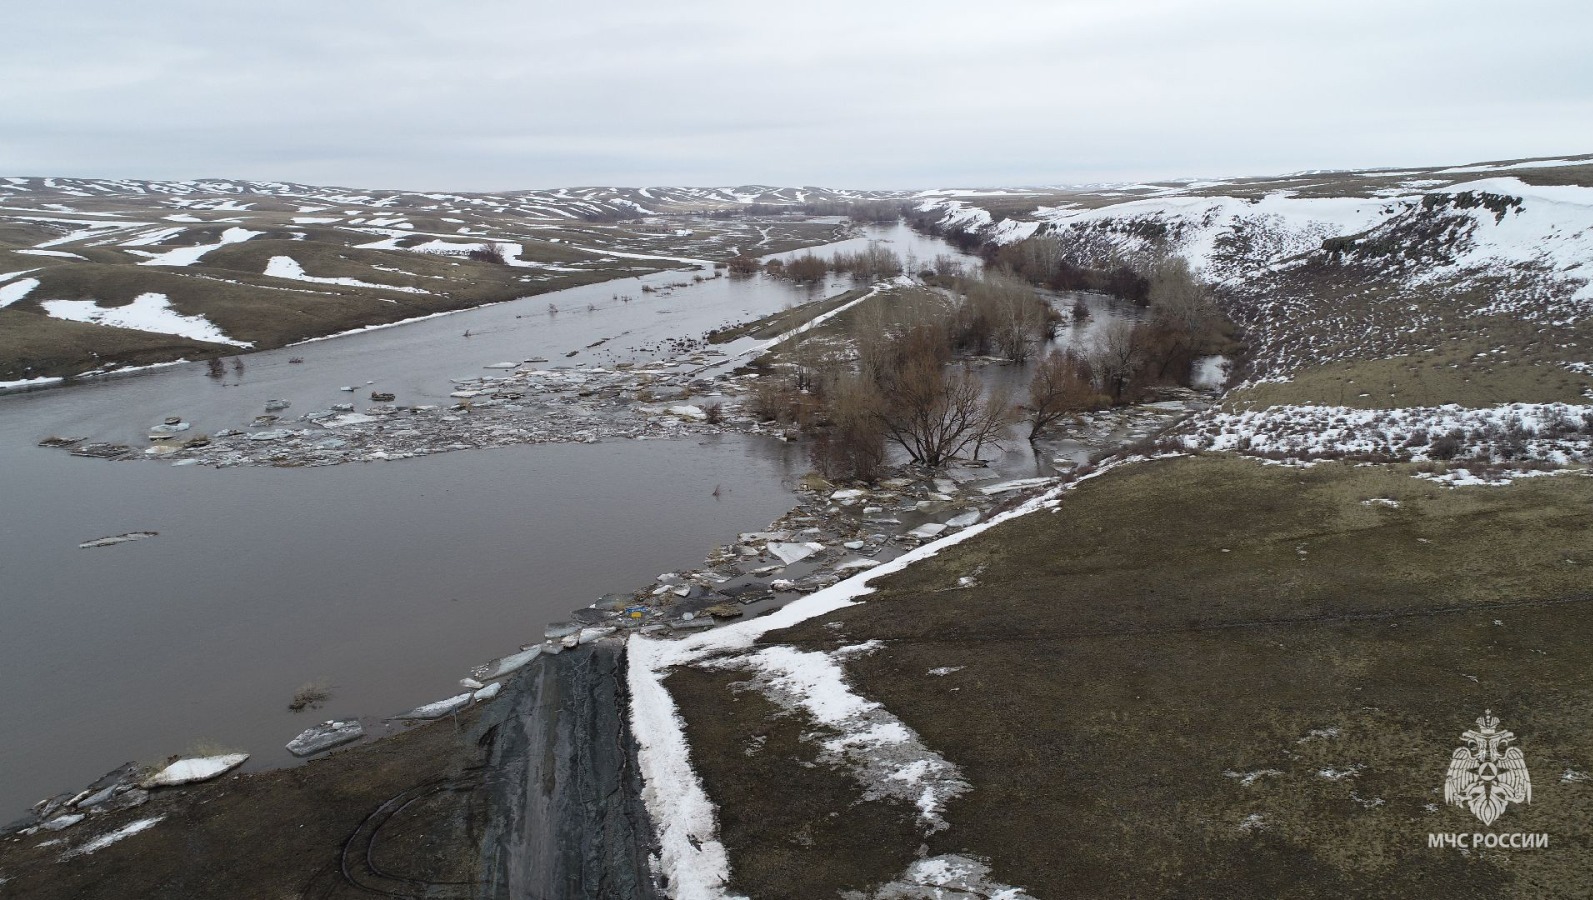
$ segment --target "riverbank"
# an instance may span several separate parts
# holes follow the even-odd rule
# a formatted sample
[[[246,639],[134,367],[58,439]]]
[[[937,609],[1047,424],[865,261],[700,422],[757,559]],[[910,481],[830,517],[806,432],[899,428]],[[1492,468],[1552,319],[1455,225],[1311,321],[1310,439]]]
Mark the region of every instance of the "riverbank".
[[[547,872],[551,850],[505,822],[563,821],[591,810],[531,789],[547,780],[517,778],[526,767],[549,766],[548,778],[577,785],[606,780],[616,787],[598,792],[603,796],[640,797],[636,784],[620,791],[618,779],[633,778],[628,737],[594,738],[591,729],[623,730],[623,680],[570,681],[577,662],[592,653],[607,654],[605,635],[692,633],[723,619],[769,614],[794,599],[896,558],[915,547],[983,521],[1023,493],[1056,483],[1057,478],[1015,478],[985,465],[963,465],[933,474],[905,469],[872,488],[838,488],[813,479],[798,487],[798,504],[764,530],[746,533],[710,554],[703,567],[667,573],[629,594],[611,596],[589,608],[576,609],[570,622],[549,625],[545,642],[524,645],[525,652],[483,663],[469,674],[491,685],[507,674],[507,690],[480,714],[465,706],[460,717],[484,716],[477,738],[497,724],[498,747],[414,736],[419,732],[436,736],[439,723],[339,751],[299,770],[304,781],[282,782],[281,771],[238,776],[163,798],[158,795],[136,811],[97,815],[59,832],[44,829],[9,839],[0,860],[0,878],[41,863],[52,849],[63,853],[116,830],[124,817],[136,822],[176,815],[165,811],[226,794],[225,785],[261,784],[248,793],[279,791],[278,783],[316,785],[315,790],[341,792],[354,804],[370,799],[367,793],[334,787],[341,778],[361,783],[364,754],[393,742],[397,777],[438,778],[447,757],[451,772],[475,766],[511,777],[514,785],[497,784],[489,800],[498,811],[487,818],[503,827],[488,839],[490,876],[500,885],[522,884],[531,872]],[[1122,410],[1122,414],[1166,426],[1177,418],[1173,409]],[[222,818],[202,824],[206,835],[255,826]],[[549,722],[530,715],[559,708],[573,718]],[[291,796],[283,798],[283,815],[321,815],[295,807]],[[550,757],[531,759],[531,747],[564,747]],[[346,814],[326,816],[324,830],[346,825]],[[616,809],[611,814],[634,824],[637,810]],[[587,865],[585,877],[606,884],[607,876]],[[72,882],[89,897],[95,889],[93,880]],[[574,872],[579,859],[566,855],[561,865]],[[190,886],[194,896],[215,895],[202,886]],[[582,747],[605,748],[584,756],[574,748]],[[1122,437],[1121,428],[1100,433]],[[635,846],[632,837],[617,846]]]
[[[1496,896],[1584,896],[1587,789],[1585,646],[1590,606],[1581,572],[1592,527],[1588,478],[1529,479],[1503,487],[1445,488],[1399,468],[1328,462],[1301,469],[1216,454],[1138,462],[1052,493],[1052,501],[833,601],[816,593],[823,614],[708,652],[667,657],[657,671],[678,707],[693,769],[716,813],[695,839],[721,843],[729,862],[722,891],[764,898],[917,896],[927,888],[978,887],[1022,897],[1066,896],[1083,882],[1101,897],[1227,895],[1321,896],[1431,894],[1483,883]],[[1534,778],[1533,804],[1510,807],[1504,830],[1551,834],[1550,853],[1462,855],[1428,850],[1427,832],[1475,829],[1472,816],[1443,802],[1443,769],[1461,733],[1487,706],[1519,736]],[[943,786],[932,806],[883,787],[895,771],[912,787]],[[1076,840],[1079,834],[1122,834],[1133,840]],[[945,766],[910,768],[927,751]]]
[[[149,802],[135,809],[105,813],[63,832],[0,838],[0,895],[36,898],[207,898],[358,897],[395,888],[426,890],[431,897],[472,897],[468,884],[479,878],[477,841],[486,797],[479,783],[487,751],[478,744],[478,711],[466,711],[456,719],[445,719],[377,742],[328,755],[299,768],[229,776],[203,785],[155,791]],[[106,840],[142,825],[141,829],[118,840]]]
[[[445,443],[421,414],[382,415],[349,444],[389,452],[391,465],[233,466],[110,465],[34,446],[51,435],[146,449],[151,429],[174,417],[191,426],[180,439],[226,431],[318,430],[322,441],[340,436],[299,417],[347,403],[366,416],[371,392],[392,393],[397,407],[437,406],[448,417],[467,381],[506,374],[489,363],[545,358],[525,369],[607,369],[593,383],[689,356],[693,336],[826,296],[832,285],[798,286],[762,276],[691,281],[667,273],[631,281],[626,303],[611,284],[561,292],[553,315],[546,300],[512,302],[288,349],[249,354],[214,378],[197,363],[0,398],[0,457],[18,514],[0,522],[0,564],[10,579],[1,610],[12,627],[0,635],[0,678],[44,682],[44,689],[0,696],[0,716],[19,725],[5,734],[0,808],[20,811],[46,794],[74,790],[128,759],[153,760],[205,743],[249,751],[244,771],[294,762],[282,745],[314,718],[360,719],[379,734],[384,716],[448,694],[471,668],[541,637],[545,622],[565,618],[570,607],[642,584],[739,532],[762,528],[792,505],[787,489],[806,466],[800,446],[669,415],[675,381],[697,363],[653,376],[655,396],[625,405],[575,390],[524,397],[555,408],[549,417],[587,418],[586,404],[601,428],[676,439],[573,444],[564,428],[547,444],[500,440],[486,424],[502,413],[484,393]],[[294,714],[285,707],[300,685],[326,681],[333,694],[319,711]],[[902,246],[920,246],[906,229],[870,228],[869,233]],[[414,447],[484,447],[476,453],[434,453],[391,461]],[[129,532],[157,535],[134,544],[103,541]],[[281,456],[290,440],[247,444]]]
[[[256,753],[250,764],[278,765],[276,747],[317,718],[360,718],[370,733],[381,733],[381,721],[367,717],[442,696],[460,674],[482,675],[459,662],[461,646],[491,647],[490,653],[465,652],[471,663],[514,655],[512,639],[542,643],[543,625],[577,603],[623,585],[645,584],[641,625],[692,631],[714,616],[695,614],[729,599],[748,616],[845,574],[838,564],[916,544],[889,523],[864,522],[869,504],[812,488],[805,510],[720,547],[706,566],[647,581],[632,570],[656,573],[699,555],[706,541],[688,524],[712,507],[722,541],[725,521],[772,495],[801,452],[778,440],[731,445],[732,434],[686,431],[695,441],[611,441],[590,447],[502,448],[440,460],[410,459],[392,467],[333,466],[297,474],[241,465],[229,472],[151,466],[115,467],[31,448],[14,469],[41,516],[58,507],[61,484],[94,496],[70,520],[9,520],[6,552],[33,546],[14,599],[46,598],[85,609],[60,638],[34,627],[33,648],[71,646],[80,654],[70,683],[90,695],[62,703],[58,691],[25,697],[39,706],[10,713],[12,721],[86,722],[92,733],[66,741],[43,729],[18,735],[17,774],[37,770],[31,752],[70,764],[74,749],[105,750],[107,729],[124,734],[119,712],[137,708],[134,737],[109,749],[147,760],[175,749],[171,734],[206,735]],[[43,422],[81,422],[90,438],[113,438],[130,423],[147,433],[153,410],[189,412],[198,421],[226,421],[245,405],[260,409],[279,396],[298,409],[319,408],[303,399],[355,381],[332,370],[347,365],[408,399],[436,388],[407,391],[394,381],[418,382],[444,365],[458,374],[459,348],[489,347],[476,362],[505,358],[489,348],[516,340],[528,354],[511,306],[459,314],[494,326],[452,346],[425,337],[437,322],[307,346],[302,367],[278,353],[251,357],[247,369],[216,380],[180,368],[139,378],[8,399],[8,437],[74,433]],[[909,507],[902,532],[962,513],[929,496],[934,484],[908,480],[877,499]],[[338,664],[365,654],[386,672],[398,655],[410,662],[377,690],[309,657],[322,651]],[[282,710],[296,684],[330,670],[332,702],[300,718]],[[602,312],[538,317],[558,345],[570,346],[602,326]],[[799,520],[832,508],[853,518],[823,551],[787,564],[820,526]],[[29,835],[29,848],[59,837],[86,844],[99,838],[103,812],[62,831]],[[239,647],[207,622],[242,608],[250,646]],[[569,584],[570,559],[603,556],[606,576]],[[634,334],[632,344],[665,356],[678,327]],[[6,654],[19,671],[55,672],[55,653]],[[83,783],[121,758],[68,767],[58,786]],[[645,310],[659,319],[696,313],[689,303],[670,301]],[[711,287],[709,297],[741,303],[752,283]],[[709,570],[733,560],[746,565],[739,585]],[[133,531],[153,535],[135,544],[107,544],[97,539]],[[996,502],[958,489],[945,497],[976,506]],[[533,527],[543,510],[558,510],[558,529]],[[201,701],[220,697],[228,713],[209,716]],[[569,474],[546,460],[580,453]],[[164,663],[154,667],[121,661],[124,651]],[[164,634],[184,635],[179,646],[156,651]],[[100,665],[118,672],[114,683],[93,677]],[[586,352],[635,353],[612,343]],[[537,612],[547,597],[562,605],[552,614]],[[160,592],[145,598],[135,588],[147,580]],[[505,566],[518,577],[504,582],[490,577]],[[26,579],[49,572],[48,591]],[[752,466],[728,464],[736,453],[751,457]],[[139,621],[128,627],[118,613],[136,611]],[[167,676],[172,683],[151,687],[146,676]],[[418,542],[404,532],[408,523],[427,536]],[[711,593],[759,585],[716,600]],[[523,575],[538,572],[531,597]],[[641,496],[651,498],[645,516],[635,506]],[[113,609],[99,608],[103,597],[119,598]],[[393,641],[412,631],[420,643]],[[596,529],[571,519],[601,519]],[[68,548],[56,566],[52,547]],[[408,354],[422,344],[438,353]],[[114,646],[98,648],[100,630]],[[862,541],[864,555],[844,545]]]

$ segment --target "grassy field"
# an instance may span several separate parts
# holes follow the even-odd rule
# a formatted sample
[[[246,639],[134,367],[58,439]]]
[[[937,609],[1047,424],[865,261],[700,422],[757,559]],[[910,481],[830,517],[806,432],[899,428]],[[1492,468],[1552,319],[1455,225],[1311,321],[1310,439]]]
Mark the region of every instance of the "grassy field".
[[[834,296],[797,305],[757,319],[711,332],[708,337],[709,344],[729,343],[744,337],[751,337],[761,340],[769,340],[800,326],[867,293],[867,288],[850,290]]]
[[[847,663],[859,694],[882,703],[964,771],[974,790],[950,806],[948,831],[914,834],[911,811],[865,800],[847,777],[815,763],[809,724],[774,715],[730,673],[682,672],[671,677],[709,794],[719,803],[737,887],[758,898],[832,896],[839,887],[862,890],[896,877],[915,854],[963,853],[991,860],[996,877],[1040,897],[1586,896],[1593,887],[1584,856],[1593,842],[1593,786],[1580,775],[1593,769],[1593,690],[1584,679],[1593,614],[1587,570],[1593,563],[1593,480],[1577,474],[1518,482],[1506,488],[1445,489],[1410,478],[1407,468],[1329,464],[1303,470],[1214,455],[1141,464],[1079,485],[1056,510],[1014,520],[888,579],[863,603],[764,639],[822,649],[877,638],[885,648]],[[1485,708],[1519,735],[1535,784],[1531,806],[1512,806],[1492,830],[1550,833],[1546,851],[1428,850],[1427,833],[1486,830],[1467,812],[1442,803],[1447,758]],[[865,853],[856,835],[871,828]]]
[[[228,337],[264,349],[344,330],[669,269],[695,270],[744,252],[770,254],[842,239],[852,231],[849,223],[735,215],[742,201],[723,191],[681,189],[651,199],[661,212],[642,216],[634,189],[600,189],[496,195],[422,195],[375,191],[358,193],[291,185],[152,185],[147,193],[95,182],[19,186],[0,182],[0,271],[8,285],[30,277],[40,283],[0,310],[0,380],[73,375],[102,368],[242,352],[238,348],[117,327],[84,327],[50,317],[42,303],[51,300],[89,300],[111,309],[149,292],[164,294],[179,314],[206,318]],[[328,284],[263,274],[275,257],[289,257],[311,278],[352,280],[358,284]],[[215,246],[189,265],[147,265],[153,257],[181,248]],[[508,247],[509,266],[467,258],[483,242]],[[222,244],[238,228],[252,233],[245,241]]]
[[[1269,382],[1252,385],[1227,395],[1226,406],[1239,409],[1275,405],[1311,403],[1359,408],[1382,409],[1452,403],[1470,407],[1487,407],[1508,403],[1585,402],[1593,385],[1593,376],[1566,368],[1565,363],[1578,361],[1582,356],[1547,339],[1545,329],[1510,319],[1476,320],[1473,335],[1439,342],[1434,351],[1376,359],[1345,360],[1298,371],[1286,382]],[[1565,336],[1572,339],[1593,329],[1579,327]]]
[[[1533,439],[1555,446],[1528,459],[1503,442],[1466,449],[1453,465],[1558,470],[1502,486],[1453,488],[1418,478],[1443,464],[1329,462],[1305,468],[1216,453],[1137,464],[1078,485],[1055,510],[1016,519],[882,581],[864,603],[764,637],[762,643],[829,652],[878,640],[879,649],[844,655],[852,690],[894,714],[973,785],[946,810],[948,829],[926,832],[916,807],[882,799],[822,746],[841,735],[772,700],[760,675],[724,662],[671,674],[701,778],[718,807],[735,889],[757,898],[890,898],[913,861],[959,854],[989,862],[993,879],[1039,898],[1438,896],[1583,897],[1593,893],[1585,861],[1593,839],[1593,690],[1585,681],[1593,614],[1593,488],[1583,434],[1547,420]],[[1593,330],[1575,296],[1575,244],[1557,244],[1553,260],[1495,264],[1471,242],[1493,239],[1463,205],[1440,197],[1380,213],[1387,218],[1352,243],[1323,244],[1325,233],[1269,234],[1265,223],[1236,224],[1210,254],[1224,309],[1244,330],[1240,377],[1262,378],[1222,399],[1229,412],[1312,404],[1398,411],[1455,404],[1503,418],[1505,404],[1571,404],[1576,421],[1593,393]],[[1184,196],[1376,198],[1498,176],[1545,184],[1584,184],[1586,167],[1500,168],[1450,172],[1431,167],[1384,173],[1313,173],[1179,188]],[[1449,757],[1486,709],[1518,735],[1533,779],[1532,803],[1512,806],[1490,827],[1443,798]],[[910,316],[924,299],[889,293],[830,321],[813,336],[830,342]],[[970,201],[999,217],[1066,200],[1092,209],[1153,192],[1146,186]],[[1545,833],[1549,847],[1525,851],[1429,847],[1429,833]],[[1365,417],[1370,434],[1407,420],[1390,442],[1440,451],[1419,426],[1443,416]],[[1220,415],[1198,411],[1185,426],[1194,435]],[[1111,239],[1136,246],[1131,227]]]

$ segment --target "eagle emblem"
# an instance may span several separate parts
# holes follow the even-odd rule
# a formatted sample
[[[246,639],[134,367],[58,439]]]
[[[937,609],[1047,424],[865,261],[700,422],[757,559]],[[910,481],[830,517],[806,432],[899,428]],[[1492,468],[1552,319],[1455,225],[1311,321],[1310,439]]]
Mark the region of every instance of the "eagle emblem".
[[[1512,732],[1499,728],[1499,720],[1486,710],[1484,716],[1476,719],[1477,729],[1468,729],[1460,736],[1469,746],[1457,748],[1452,755],[1444,785],[1445,803],[1466,807],[1486,825],[1491,825],[1510,803],[1531,803],[1531,784],[1523,753],[1519,747],[1505,747],[1517,738]]]

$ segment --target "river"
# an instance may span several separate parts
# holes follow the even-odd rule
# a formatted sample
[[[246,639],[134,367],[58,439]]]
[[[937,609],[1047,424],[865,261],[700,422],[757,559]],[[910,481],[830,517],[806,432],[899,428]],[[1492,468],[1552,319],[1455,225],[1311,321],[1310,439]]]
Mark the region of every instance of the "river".
[[[0,741],[0,821],[47,795],[76,789],[127,760],[149,762],[201,747],[228,747],[253,753],[249,769],[293,764],[282,744],[308,725],[333,717],[358,717],[376,734],[387,729],[381,718],[453,693],[471,667],[540,639],[543,625],[607,592],[632,590],[667,570],[698,567],[709,548],[767,524],[791,506],[790,482],[808,467],[799,446],[749,437],[524,446],[456,452],[409,460],[306,469],[173,467],[157,462],[104,462],[35,447],[51,434],[141,444],[150,425],[180,415],[202,433],[246,426],[270,399],[290,400],[289,417],[351,399],[341,385],[396,392],[403,403],[447,402],[451,378],[481,376],[485,364],[541,356],[576,365],[661,358],[664,344],[848,288],[842,280],[804,288],[762,276],[739,279],[676,271],[614,281],[242,357],[244,369],[216,380],[195,364],[0,398]],[[867,238],[814,248],[818,254],[857,249],[874,239],[925,261],[956,249],[897,225],[867,229]],[[321,710],[294,714],[286,706],[297,686],[323,678],[333,697]],[[82,550],[81,542],[131,531],[158,531],[156,538]]]

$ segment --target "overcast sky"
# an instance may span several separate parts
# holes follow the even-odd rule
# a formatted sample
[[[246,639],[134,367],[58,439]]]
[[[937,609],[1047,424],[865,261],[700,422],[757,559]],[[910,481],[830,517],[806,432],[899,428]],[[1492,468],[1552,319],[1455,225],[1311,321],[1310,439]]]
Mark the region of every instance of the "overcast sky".
[[[233,177],[379,188],[482,190],[580,185],[767,184],[886,188],[1073,183],[1161,177],[1272,174],[1303,169],[1446,163],[1593,151],[1593,4],[1583,0],[1307,2],[1296,0],[940,0],[557,2],[493,0],[281,0],[249,4],[212,0],[13,0],[5,10],[6,49],[0,56],[0,174],[149,178]]]

